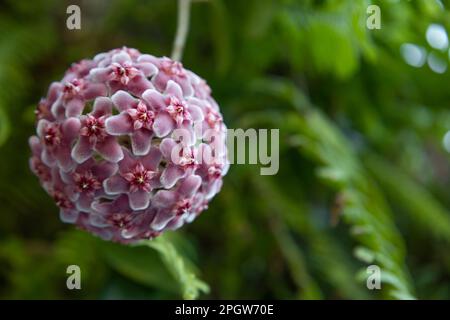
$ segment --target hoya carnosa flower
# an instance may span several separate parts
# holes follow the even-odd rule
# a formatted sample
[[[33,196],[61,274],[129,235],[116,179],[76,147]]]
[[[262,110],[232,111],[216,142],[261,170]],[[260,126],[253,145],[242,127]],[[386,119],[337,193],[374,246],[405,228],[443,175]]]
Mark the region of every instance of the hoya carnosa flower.
[[[78,163],[82,163],[92,157],[95,151],[106,160],[116,163],[123,158],[123,153],[119,144],[115,138],[107,134],[105,128],[105,120],[112,115],[112,103],[110,99],[106,97],[97,97],[94,102],[93,111],[85,115],[81,115],[79,118],[81,128],[79,132],[79,139],[72,149],[71,154],[72,158]]]
[[[127,194],[130,208],[134,210],[142,210],[148,208],[152,193],[152,190],[161,186],[160,179],[160,171],[159,166],[161,158],[161,154],[158,147],[153,147],[146,155],[138,157],[134,156],[128,151],[124,152],[125,156],[123,160],[119,162],[119,170],[115,175],[107,179],[104,183],[104,189],[107,194],[114,195]]]
[[[181,63],[165,57],[158,58],[127,47],[102,53],[91,59],[85,59],[71,66],[61,81],[52,83],[45,98],[41,99],[36,109],[37,134],[29,139],[32,152],[30,168],[59,208],[61,219],[106,239],[124,243],[133,242],[154,237],[169,229],[176,229],[193,220],[205,209],[213,196],[220,190],[228,165],[225,145],[226,129],[217,104],[211,96],[211,90],[204,80],[192,72],[183,68]]]

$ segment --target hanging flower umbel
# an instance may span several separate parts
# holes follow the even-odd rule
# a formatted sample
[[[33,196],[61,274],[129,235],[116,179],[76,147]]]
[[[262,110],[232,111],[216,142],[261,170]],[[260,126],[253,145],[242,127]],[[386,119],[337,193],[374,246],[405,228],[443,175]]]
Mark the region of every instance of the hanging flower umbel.
[[[203,79],[183,67],[181,63],[165,57],[159,58],[128,48],[122,48],[99,54],[91,60],[83,60],[69,68],[61,81],[52,83],[45,98],[41,100],[36,110],[37,124],[37,134],[29,139],[32,152],[30,163],[31,169],[38,177],[44,189],[55,201],[60,210],[60,216],[63,221],[74,224],[105,239],[124,243],[153,238],[168,229],[176,229],[194,219],[205,209],[212,198],[220,189],[228,167],[225,144],[226,130],[218,105],[211,96],[211,90]],[[205,161],[205,151],[215,150],[214,161]],[[177,134],[177,130],[182,130],[183,135]]]

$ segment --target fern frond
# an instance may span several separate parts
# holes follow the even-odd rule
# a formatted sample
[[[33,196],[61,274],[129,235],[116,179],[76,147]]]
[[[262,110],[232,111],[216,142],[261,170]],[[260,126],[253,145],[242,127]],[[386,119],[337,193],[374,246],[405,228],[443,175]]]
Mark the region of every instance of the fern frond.
[[[320,174],[325,183],[341,194],[344,200],[342,214],[343,218],[352,226],[353,236],[369,251],[373,252],[373,262],[379,265],[382,271],[382,282],[389,284],[388,296],[394,298],[409,299],[413,298],[411,285],[404,261],[405,251],[404,244],[391,216],[389,209],[381,193],[365,172],[353,150],[341,133],[322,113],[314,109],[310,109],[302,115],[292,114],[289,118],[289,127],[291,132],[298,134],[301,141],[299,151],[309,156],[318,163],[321,169]]]
[[[393,197],[398,205],[405,209],[410,216],[411,223],[419,226],[428,233],[438,239],[443,239],[450,244],[450,212],[425,188],[405,174],[398,168],[375,155],[369,155],[365,160],[366,165],[373,173],[376,178],[387,191],[387,193]]]

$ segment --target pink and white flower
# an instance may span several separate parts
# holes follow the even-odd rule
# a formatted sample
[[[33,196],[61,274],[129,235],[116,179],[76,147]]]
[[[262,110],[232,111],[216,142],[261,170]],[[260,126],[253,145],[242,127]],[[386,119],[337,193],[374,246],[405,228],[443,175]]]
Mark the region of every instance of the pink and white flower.
[[[159,58],[141,53],[135,49],[125,47],[99,54],[93,59],[85,59],[72,65],[67,71],[62,80],[51,84],[46,97],[41,99],[36,109],[37,134],[29,139],[32,155],[29,162],[31,170],[39,179],[46,192],[53,198],[60,211],[61,219],[108,240],[127,243],[155,237],[167,230],[173,230],[193,221],[207,206],[212,197],[219,191],[228,167],[226,152],[218,152],[214,163],[205,162],[205,150],[209,151],[218,143],[225,150],[225,126],[217,104],[211,96],[211,90],[203,79],[186,69],[178,62],[165,57]],[[219,138],[209,139],[210,135],[196,132],[197,127],[211,130]]]
[[[133,210],[141,210],[146,209],[149,205],[152,190],[161,186],[159,179],[159,163],[161,158],[161,154],[158,148],[154,147],[149,151],[147,155],[140,157],[135,157],[128,151],[124,149],[124,158],[119,163],[119,169],[117,174],[105,180],[104,185],[105,192],[110,195],[127,194],[130,206]]]
[[[125,91],[121,90],[115,93],[112,97],[112,100],[116,108],[120,113],[109,118],[106,123],[106,131],[113,136],[121,136],[126,135],[130,136],[133,153],[137,155],[144,155],[149,152],[153,135],[153,126],[156,116],[154,110],[143,101],[135,98]]]
[[[81,129],[79,133],[79,139],[72,149],[71,154],[72,158],[78,163],[81,163],[92,157],[95,151],[106,160],[116,163],[123,158],[123,153],[119,144],[115,138],[107,134],[105,130],[105,120],[112,115],[112,103],[110,99],[106,97],[98,97],[94,103],[93,111],[85,115],[79,116]]]

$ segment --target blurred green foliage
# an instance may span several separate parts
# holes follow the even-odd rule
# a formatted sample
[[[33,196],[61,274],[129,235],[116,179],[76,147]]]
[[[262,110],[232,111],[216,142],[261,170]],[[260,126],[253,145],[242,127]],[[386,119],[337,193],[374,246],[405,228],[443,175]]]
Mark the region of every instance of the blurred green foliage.
[[[205,0],[192,3],[192,21],[184,55],[184,65],[209,81],[229,128],[280,128],[280,172],[274,176],[260,176],[258,166],[234,165],[225,179],[223,190],[213,201],[207,211],[192,224],[143,246],[124,246],[105,242],[59,222],[57,209],[28,169],[28,138],[34,131],[34,107],[51,82],[60,78],[70,63],[125,44],[156,56],[169,55],[176,26],[176,0],[22,1],[6,0],[0,3],[0,224],[0,298],[100,298],[104,299],[131,298],[207,298],[350,299],[397,298],[450,299],[450,175],[449,156],[442,144],[443,135],[450,130],[450,72],[436,73],[426,65],[416,68],[405,63],[400,48],[405,42],[419,45],[449,63],[448,50],[440,53],[426,42],[425,33],[430,23],[440,24],[450,30],[450,1],[282,0]],[[69,31],[65,26],[67,5],[80,4],[82,15],[82,30]],[[78,264],[82,271],[82,291],[66,290],[66,266]],[[378,264],[382,271],[382,290],[366,289],[366,266]],[[372,3],[381,7],[381,30],[366,29],[367,8]]]

